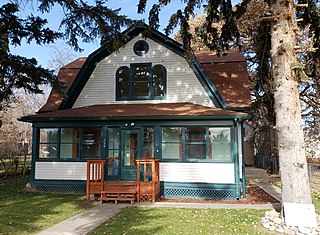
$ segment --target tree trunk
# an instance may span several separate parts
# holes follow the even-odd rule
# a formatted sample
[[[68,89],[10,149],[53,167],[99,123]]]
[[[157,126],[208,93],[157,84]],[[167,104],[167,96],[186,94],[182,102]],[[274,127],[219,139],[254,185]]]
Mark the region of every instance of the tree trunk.
[[[301,111],[298,86],[298,72],[291,68],[293,64],[297,62],[294,47],[296,42],[295,33],[296,25],[294,17],[294,9],[292,0],[274,0],[272,7],[273,13],[277,18],[272,22],[271,33],[271,50],[272,66],[274,82],[274,91],[276,122],[276,129],[277,133],[279,158],[282,186],[282,197],[283,203],[291,203],[312,204],[312,200],[309,183],[306,157],[305,153],[304,138],[302,126]]]
[[[290,68],[292,64],[296,63],[296,57],[294,49],[296,40],[294,31],[296,24],[294,20],[293,1],[288,1],[276,0],[273,8],[275,15],[279,18],[274,23],[271,32],[271,51],[274,85],[275,110],[276,116],[276,127],[278,138],[278,147],[282,184],[283,182],[282,195],[284,202],[305,203],[312,203],[309,184],[306,158],[305,153],[303,129],[302,128],[301,110],[298,87],[298,77],[296,71]]]

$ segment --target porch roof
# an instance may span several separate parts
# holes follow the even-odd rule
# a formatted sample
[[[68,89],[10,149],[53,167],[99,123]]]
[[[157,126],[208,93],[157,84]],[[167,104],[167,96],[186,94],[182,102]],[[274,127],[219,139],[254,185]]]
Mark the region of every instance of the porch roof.
[[[70,120],[116,120],[129,118],[142,119],[162,119],[166,118],[171,119],[177,118],[204,119],[202,118],[211,119],[231,119],[235,118],[246,119],[250,116],[246,113],[216,108],[209,107],[191,103],[162,103],[158,104],[118,104],[96,105],[56,111],[41,113],[24,117],[21,120],[29,122],[39,121]]]

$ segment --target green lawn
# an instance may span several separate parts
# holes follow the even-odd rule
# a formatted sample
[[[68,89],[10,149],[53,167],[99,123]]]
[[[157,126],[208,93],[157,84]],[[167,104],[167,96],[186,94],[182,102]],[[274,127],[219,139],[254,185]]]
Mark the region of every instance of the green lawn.
[[[33,234],[51,226],[86,209],[89,205],[86,201],[84,196],[78,195],[55,194],[32,192],[25,192],[23,188],[27,181],[26,179],[16,179],[6,180],[0,179],[0,235],[9,234]]]
[[[133,235],[150,234],[154,235],[173,234],[257,234],[268,234],[259,224],[260,219],[264,214],[264,210],[243,210],[211,209],[188,209],[158,208],[136,207],[130,207],[125,209],[120,213],[90,233],[90,235],[97,234],[111,234],[115,235],[120,234]]]
[[[264,210],[236,210],[214,209],[184,209],[162,208],[129,207],[116,216],[109,220],[90,234],[165,234],[268,234],[259,224],[260,218],[264,215]],[[15,179],[13,180],[0,180],[0,235],[15,234],[33,234],[51,226],[86,209],[90,206],[85,200],[85,197],[80,195],[56,194],[29,192],[24,192],[24,186],[28,181],[25,179]],[[320,193],[313,193],[313,202],[318,213],[320,213]]]
[[[317,214],[320,214],[320,192],[314,192],[312,193],[313,199],[313,203],[315,206],[315,207]]]

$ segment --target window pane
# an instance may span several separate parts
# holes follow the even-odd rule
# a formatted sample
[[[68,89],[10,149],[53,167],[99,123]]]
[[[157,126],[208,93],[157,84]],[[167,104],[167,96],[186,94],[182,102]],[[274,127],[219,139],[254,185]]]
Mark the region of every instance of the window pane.
[[[162,82],[155,82],[153,83],[154,89],[154,96],[164,96],[164,83]]]
[[[101,128],[84,128],[83,131],[83,139],[82,150],[82,154],[81,158],[85,159],[90,158],[96,159],[101,157],[100,148],[101,150]]]
[[[123,158],[124,166],[135,166],[136,164],[136,160],[138,156],[138,148],[139,150],[138,141],[138,134],[136,133],[125,133],[124,138],[124,154]]]
[[[210,149],[210,159],[219,160],[232,160],[232,152],[231,137],[231,133],[230,128],[209,128]]]
[[[154,129],[152,128],[144,128],[144,138],[143,149],[143,153],[142,157],[151,158],[153,158],[154,154],[153,155],[154,147]]]
[[[148,65],[140,65],[138,66],[133,66],[133,81],[138,82],[148,82],[149,80],[149,70],[150,66]]]
[[[39,147],[39,158],[57,158],[57,150],[58,148],[57,143],[48,143],[44,144],[40,144]]]
[[[108,129],[109,137],[108,149],[109,154],[108,157],[117,158],[118,158],[119,152],[119,143],[120,133],[119,128],[110,128]]]
[[[58,128],[49,128],[45,129],[40,129],[40,143],[57,143],[58,141]]]
[[[61,137],[60,154],[60,158],[76,158],[78,157],[78,153],[79,135],[79,128],[62,128],[61,131]]]
[[[117,75],[120,82],[125,81],[123,82],[128,82],[129,80],[130,69],[128,67],[124,66],[122,67],[120,67],[117,72]]]
[[[120,93],[120,97],[129,97],[130,83],[129,84],[130,73],[130,69],[128,67],[124,66],[120,68],[119,68],[117,72],[117,76],[119,84]]]
[[[149,93],[149,89],[150,85],[149,82],[134,82],[133,85],[134,86],[133,95],[135,97],[142,96],[146,96],[147,98],[150,94]]]
[[[206,144],[186,144],[185,157],[187,159],[206,159]]]
[[[185,127],[186,133],[186,142],[204,142],[207,140],[205,139],[206,133],[206,129],[203,127],[187,127],[186,129]]]
[[[40,129],[39,154],[39,158],[56,158],[58,157],[57,152],[58,154],[58,128],[47,128],[45,129]]]
[[[61,143],[60,148],[60,158],[68,159],[77,158],[78,154],[78,143],[69,144],[65,144]]]
[[[178,143],[162,143],[162,159],[180,159],[180,146],[182,146]]]
[[[152,74],[154,90],[154,96],[164,96],[164,87],[165,73],[165,69],[163,66],[159,65],[155,65],[152,70]]]
[[[180,142],[181,128],[177,127],[163,127],[162,130],[162,141],[165,142]]]
[[[130,83],[128,82],[120,82],[119,87],[120,85],[120,97],[129,97]]]
[[[162,159],[181,159],[182,153],[181,148],[182,150],[181,134],[182,136],[181,128],[177,127],[163,127],[162,130]]]
[[[150,65],[136,65],[134,66],[133,67],[133,97],[146,96],[150,96],[150,84],[149,80],[150,70]]]

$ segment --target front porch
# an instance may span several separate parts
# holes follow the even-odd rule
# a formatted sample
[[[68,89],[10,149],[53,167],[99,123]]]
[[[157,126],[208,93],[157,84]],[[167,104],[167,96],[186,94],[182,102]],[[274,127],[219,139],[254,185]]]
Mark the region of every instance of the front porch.
[[[115,201],[116,204],[119,201],[130,201],[132,205],[135,201],[140,202],[155,202],[160,196],[160,190],[159,169],[160,161],[157,159],[143,159],[139,160],[136,160],[136,181],[128,180],[105,180],[105,170],[106,160],[88,160],[87,163],[86,197],[90,201],[90,194],[99,195],[99,200],[104,201]]]

